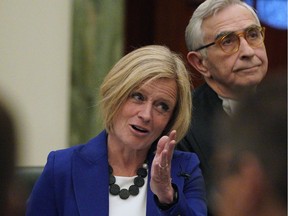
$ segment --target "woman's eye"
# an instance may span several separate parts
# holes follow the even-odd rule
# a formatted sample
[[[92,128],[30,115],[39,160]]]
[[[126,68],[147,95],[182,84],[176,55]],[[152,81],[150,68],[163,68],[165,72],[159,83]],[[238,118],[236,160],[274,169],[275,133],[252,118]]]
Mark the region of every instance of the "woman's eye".
[[[132,93],[131,97],[137,101],[143,101],[144,100],[144,96],[140,93],[138,92],[134,92],[136,93]]]
[[[165,103],[159,103],[158,108],[159,106],[159,109],[163,112],[167,112],[169,110],[169,106]]]

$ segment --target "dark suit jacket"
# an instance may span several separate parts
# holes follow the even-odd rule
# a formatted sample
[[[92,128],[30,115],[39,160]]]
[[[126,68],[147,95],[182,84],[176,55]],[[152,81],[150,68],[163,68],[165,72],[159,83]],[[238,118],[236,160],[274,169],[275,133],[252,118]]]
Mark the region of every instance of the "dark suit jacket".
[[[202,170],[206,184],[207,184],[209,178],[210,170],[210,162],[212,152],[214,147],[213,138],[213,130],[212,130],[216,114],[218,115],[228,116],[223,109],[222,105],[222,101],[214,91],[205,83],[201,86],[195,89],[192,100],[193,103],[192,118],[191,124],[187,134],[184,139],[180,141],[176,148],[184,151],[195,152],[198,156],[200,160],[200,166]]]
[[[34,187],[28,202],[27,211],[27,216],[54,216],[59,215],[74,216],[78,215],[85,216],[109,216],[109,183],[107,145],[107,133],[104,131],[84,145],[79,145],[63,150],[56,151],[49,154],[47,163],[42,174]],[[148,156],[148,165],[149,167],[148,180],[147,205],[146,212],[148,216],[163,215],[179,215],[192,216],[196,215],[203,216],[207,214],[207,209],[205,199],[205,188],[203,179],[199,165],[198,157],[194,154],[185,152],[175,151],[173,157],[171,171],[172,182],[176,185],[179,196],[178,202],[166,211],[160,210],[155,201],[154,196],[149,186],[150,178],[151,165],[154,155],[152,150]]]

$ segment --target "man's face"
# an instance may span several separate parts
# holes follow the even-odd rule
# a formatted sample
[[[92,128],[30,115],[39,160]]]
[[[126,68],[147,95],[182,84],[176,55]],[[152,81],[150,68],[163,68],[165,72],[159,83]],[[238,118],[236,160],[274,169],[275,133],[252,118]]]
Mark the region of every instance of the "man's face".
[[[249,90],[259,84],[266,74],[268,66],[268,61],[266,51],[264,44],[256,48],[252,48],[247,42],[244,37],[240,37],[240,42],[239,49],[236,53],[230,54],[225,53],[218,45],[214,45],[208,48],[207,49],[207,58],[203,60],[203,64],[207,68],[208,74],[206,81],[220,96],[237,99],[237,95],[246,91],[245,89]],[[240,32],[249,27],[255,25],[259,25],[250,11],[242,6],[238,5],[232,5],[220,11],[216,15],[206,18],[201,26],[205,36],[204,44],[210,43],[214,41],[216,36],[224,32]]]

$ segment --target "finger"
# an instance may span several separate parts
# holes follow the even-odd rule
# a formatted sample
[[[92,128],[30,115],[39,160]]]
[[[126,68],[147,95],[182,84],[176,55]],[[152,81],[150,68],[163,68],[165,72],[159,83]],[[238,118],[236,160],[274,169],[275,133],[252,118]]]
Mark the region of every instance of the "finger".
[[[167,156],[167,151],[165,148],[162,152],[159,164],[160,169],[162,169],[162,170],[167,168],[169,164],[168,165]]]
[[[172,144],[176,143],[175,138],[176,140],[176,130],[175,130],[171,131],[171,132],[168,137],[168,139],[165,145],[165,147],[168,151],[171,146],[171,143],[173,148],[175,146]]]
[[[173,152],[176,145],[176,140],[175,142],[176,136],[176,130],[173,130],[169,135],[169,141],[166,145],[165,148],[166,148],[168,153],[167,156],[170,161],[172,158]]]
[[[176,140],[176,130],[172,130],[170,134],[169,135],[170,140]]]
[[[168,136],[162,136],[159,140],[157,146],[157,148],[156,153],[159,154],[163,151],[166,146],[166,143],[170,140]]]

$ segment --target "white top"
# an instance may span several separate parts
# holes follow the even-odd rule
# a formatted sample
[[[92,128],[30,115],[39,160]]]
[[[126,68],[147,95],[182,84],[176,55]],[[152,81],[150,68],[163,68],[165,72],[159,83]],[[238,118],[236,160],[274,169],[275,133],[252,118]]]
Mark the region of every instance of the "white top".
[[[135,196],[129,195],[128,199],[124,200],[119,197],[119,195],[115,196],[109,193],[109,216],[136,216],[134,215],[141,216],[146,216],[146,211],[147,189],[147,177],[145,177],[145,184],[141,187],[139,189],[139,194]],[[115,176],[116,180],[116,184],[120,185],[120,189],[126,188],[127,190],[133,184],[134,178],[137,176],[131,177]]]

